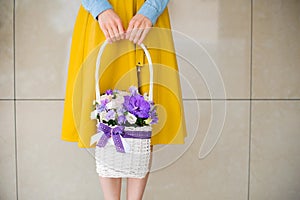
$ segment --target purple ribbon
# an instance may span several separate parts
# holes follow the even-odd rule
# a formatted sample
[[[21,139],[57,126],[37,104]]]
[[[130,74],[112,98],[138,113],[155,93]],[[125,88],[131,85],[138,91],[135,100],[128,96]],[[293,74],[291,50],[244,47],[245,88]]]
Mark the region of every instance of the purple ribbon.
[[[121,139],[121,135],[124,138],[129,138],[146,139],[150,139],[151,137],[151,131],[125,131],[123,126],[117,126],[113,128],[103,123],[99,123],[98,126],[97,132],[101,132],[102,131],[104,133],[100,139],[97,144],[97,146],[102,147],[103,147],[107,144],[108,140],[108,139],[112,137],[113,140],[117,151],[123,153],[125,153],[125,150]]]

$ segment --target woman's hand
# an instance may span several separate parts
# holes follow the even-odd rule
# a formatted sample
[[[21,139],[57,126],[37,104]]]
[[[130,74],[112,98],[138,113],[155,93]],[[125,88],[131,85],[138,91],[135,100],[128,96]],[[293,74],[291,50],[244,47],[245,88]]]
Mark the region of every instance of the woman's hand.
[[[107,40],[111,43],[121,39],[124,39],[125,37],[125,32],[123,27],[122,22],[120,18],[112,9],[109,9],[103,12],[98,15],[98,20],[100,27],[104,34]]]
[[[128,39],[131,41],[140,45],[142,43],[146,36],[152,26],[152,24],[150,20],[146,17],[145,16],[140,14],[136,14],[131,20],[129,24],[128,28],[126,32],[126,39]]]

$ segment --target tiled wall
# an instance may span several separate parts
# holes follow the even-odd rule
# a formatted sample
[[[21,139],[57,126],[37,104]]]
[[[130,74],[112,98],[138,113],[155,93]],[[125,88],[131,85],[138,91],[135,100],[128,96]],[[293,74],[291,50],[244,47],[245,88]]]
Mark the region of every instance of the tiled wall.
[[[176,47],[180,49],[184,46],[179,42],[181,38],[188,38],[193,43],[203,47],[211,57],[213,61],[200,65],[192,65],[183,58],[194,54],[195,49],[186,45],[187,51],[179,59],[186,116],[189,134],[186,145],[179,147],[170,147],[157,153],[155,168],[150,177],[145,194],[145,200],[183,199],[224,200],[300,200],[300,43],[300,0],[192,0],[186,1],[170,0],[169,7],[173,28],[179,33],[175,40]],[[68,143],[60,140],[60,135],[68,57],[73,26],[80,0],[72,1],[0,0],[0,121],[0,200],[33,200],[37,199],[62,200],[76,199],[83,200],[101,199],[102,195],[92,156],[88,151],[78,148],[76,143]],[[199,159],[199,149],[211,125],[213,117],[218,117],[218,113],[213,113],[212,105],[226,105],[226,116],[221,135],[212,152],[203,159]],[[205,70],[216,67],[225,86],[226,96],[220,96],[217,89],[205,74]]]

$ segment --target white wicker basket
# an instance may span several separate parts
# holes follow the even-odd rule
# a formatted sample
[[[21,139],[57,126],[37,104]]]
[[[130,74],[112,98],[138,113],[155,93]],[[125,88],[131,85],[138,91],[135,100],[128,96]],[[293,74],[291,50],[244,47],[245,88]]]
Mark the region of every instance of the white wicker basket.
[[[95,152],[96,166],[96,170],[99,176],[106,177],[122,177],[141,178],[145,176],[149,170],[151,152],[150,147],[150,139],[141,139],[125,138],[125,140],[130,147],[130,152],[123,153],[117,152],[115,147],[110,137],[110,140],[107,145],[103,148],[96,146]]]
[[[104,147],[96,146],[95,150],[96,170],[99,176],[116,178],[120,177],[125,178],[125,177],[136,178],[143,178],[148,173],[150,169],[151,151],[150,146],[151,140],[149,137],[145,139],[135,138],[121,138],[124,144],[123,145],[128,147],[129,145],[129,150],[124,153],[118,152],[111,136],[108,141]],[[100,100],[100,94],[99,77],[98,72],[99,74],[100,61],[105,47],[109,42],[105,41],[100,48],[97,59],[95,76],[96,84],[96,100]],[[153,97],[153,70],[152,61],[149,53],[144,44],[139,45],[144,51],[148,61],[149,65],[150,79],[149,100],[152,101]],[[139,134],[148,133],[152,131],[151,126],[144,126],[140,127],[125,127],[124,131],[138,132]],[[97,137],[98,143],[100,136]],[[91,141],[96,139],[94,137]]]

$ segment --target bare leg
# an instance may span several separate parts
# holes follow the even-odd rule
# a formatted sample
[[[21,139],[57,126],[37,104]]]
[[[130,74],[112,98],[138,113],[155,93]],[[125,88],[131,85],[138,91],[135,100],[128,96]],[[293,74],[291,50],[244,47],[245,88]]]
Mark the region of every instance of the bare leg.
[[[147,182],[149,174],[148,172],[147,175],[143,178],[142,179],[138,178],[127,178],[127,200],[142,200],[143,195]]]
[[[149,171],[145,177],[141,179],[142,178],[127,178],[127,200],[142,200],[142,199],[147,182],[149,175]],[[153,145],[150,145],[151,152],[150,159],[150,164],[152,161],[152,159]],[[151,164],[150,165],[151,167]]]
[[[105,200],[120,200],[121,188],[121,178],[108,178],[99,176],[100,181]]]

